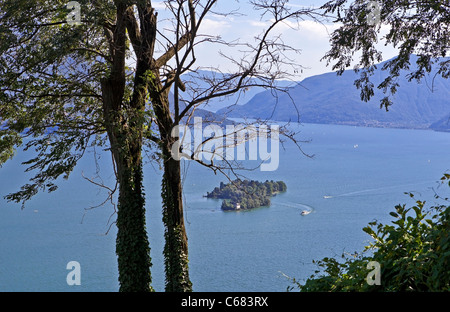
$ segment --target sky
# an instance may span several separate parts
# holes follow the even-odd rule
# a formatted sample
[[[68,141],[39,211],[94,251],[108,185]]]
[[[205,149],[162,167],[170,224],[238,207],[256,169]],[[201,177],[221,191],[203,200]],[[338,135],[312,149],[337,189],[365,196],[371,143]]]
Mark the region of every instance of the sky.
[[[301,72],[292,72],[292,80],[300,81],[310,76],[332,71],[331,66],[327,66],[326,61],[321,60],[330,47],[329,36],[339,25],[324,21],[320,22],[309,19],[305,19],[297,23],[289,22],[279,26],[274,32],[275,35],[281,35],[285,44],[301,50],[301,54],[289,54],[296,62],[304,68]],[[239,14],[224,16],[213,14],[206,17],[203,21],[200,33],[219,36],[225,40],[254,43],[254,38],[270,25],[269,16],[260,17],[261,12],[255,10],[248,0],[219,0],[218,4],[213,11],[222,12],[228,12],[233,11]],[[218,55],[219,50],[229,56],[237,59],[242,56],[238,49],[228,49],[224,46],[208,44],[196,50],[197,64],[206,67],[217,67],[224,71],[232,66],[230,62]],[[328,0],[291,0],[287,3],[292,9],[311,8],[318,8]],[[166,23],[166,28],[170,28],[168,19],[170,15],[163,1],[158,1],[151,3],[158,12],[158,20]],[[395,49],[380,44],[384,60],[391,58],[396,55]],[[383,25],[381,29],[387,31],[387,26]]]

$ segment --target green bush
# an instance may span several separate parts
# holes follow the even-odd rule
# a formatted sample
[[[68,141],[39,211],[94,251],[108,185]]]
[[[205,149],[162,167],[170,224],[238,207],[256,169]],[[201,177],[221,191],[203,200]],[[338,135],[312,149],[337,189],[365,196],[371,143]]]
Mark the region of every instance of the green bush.
[[[425,201],[416,200],[414,206],[408,208],[404,205],[397,205],[394,211],[389,213],[394,219],[391,225],[384,225],[376,221],[370,223],[363,230],[372,237],[372,241],[361,254],[354,255],[342,255],[341,262],[334,258],[325,258],[319,261],[313,261],[319,268],[303,285],[294,279],[294,286],[288,289],[299,288],[302,292],[317,291],[445,291],[450,291],[450,252],[449,229],[450,206],[448,206],[449,199],[436,194],[435,199],[448,204],[435,204],[428,209]],[[373,268],[367,266],[370,261],[377,261],[380,265],[380,285],[369,285],[366,278]],[[441,178],[442,185],[450,187],[450,174],[446,174]],[[416,197],[411,193],[407,193],[412,198]]]

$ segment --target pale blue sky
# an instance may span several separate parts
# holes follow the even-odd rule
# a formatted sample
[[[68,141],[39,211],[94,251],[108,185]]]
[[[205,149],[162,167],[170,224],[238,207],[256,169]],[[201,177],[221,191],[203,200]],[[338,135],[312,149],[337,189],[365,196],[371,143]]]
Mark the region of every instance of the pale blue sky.
[[[281,34],[285,43],[301,50],[300,54],[291,55],[295,62],[305,67],[303,73],[299,73],[292,79],[298,81],[307,77],[331,71],[331,68],[326,66],[326,62],[320,60],[329,49],[329,34],[338,26],[329,22],[320,23],[306,19],[298,24],[283,25],[276,30],[276,34]],[[242,42],[254,42],[254,37],[267,28],[269,16],[260,18],[260,12],[255,10],[248,0],[220,0],[214,10],[220,12],[227,12],[235,10],[242,16],[228,16],[208,15],[203,22],[202,32],[219,36],[226,40],[238,40]],[[231,64],[217,55],[219,50],[238,59],[241,55],[235,50],[229,49],[224,46],[208,45],[197,50],[197,63],[206,66],[218,67],[225,71]],[[320,7],[327,0],[290,0],[289,5],[294,9],[306,7]],[[388,59],[396,55],[395,50],[380,44],[384,59]],[[161,17],[166,16],[164,3],[160,1],[152,3],[161,15],[157,16],[161,22]],[[383,25],[382,29],[386,30],[387,26]],[[293,29],[288,26],[294,26],[298,29]]]

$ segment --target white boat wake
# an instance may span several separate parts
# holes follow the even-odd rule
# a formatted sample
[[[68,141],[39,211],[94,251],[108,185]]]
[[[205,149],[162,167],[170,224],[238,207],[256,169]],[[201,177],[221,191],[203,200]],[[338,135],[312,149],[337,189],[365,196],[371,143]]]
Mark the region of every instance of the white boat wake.
[[[289,207],[298,209],[299,207],[301,210],[301,215],[307,215],[311,213],[315,210],[312,206],[306,204],[289,202],[284,202],[280,203],[278,202],[277,204]]]
[[[427,184],[429,185],[436,181],[426,181],[428,182],[413,183],[398,185],[392,186],[388,186],[377,188],[366,189],[357,191],[348,192],[340,194],[334,195],[324,195],[323,197],[324,199],[328,199],[338,197],[343,197],[356,195],[374,192],[389,190],[391,190],[395,188],[400,188]],[[408,190],[403,190],[406,191]]]

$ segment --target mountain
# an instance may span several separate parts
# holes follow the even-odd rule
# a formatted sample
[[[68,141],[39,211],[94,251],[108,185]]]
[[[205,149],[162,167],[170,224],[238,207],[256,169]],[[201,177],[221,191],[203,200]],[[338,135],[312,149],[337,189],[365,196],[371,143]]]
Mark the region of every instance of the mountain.
[[[232,120],[225,118],[225,116],[217,114],[213,112],[203,109],[198,108],[193,111],[193,113],[191,117],[187,116],[182,119],[182,124],[186,124],[193,125],[194,123],[194,118],[197,117],[201,117],[202,119],[202,123],[203,127],[204,127],[211,124],[215,124],[223,126],[229,125],[233,125],[234,123]]]
[[[230,125],[235,123],[222,114],[214,113],[219,109],[245,103],[252,99],[256,95],[264,91],[264,87],[255,86],[244,89],[246,91],[237,92],[228,96],[213,98],[207,102],[201,103],[189,112],[180,122],[185,123],[193,124],[193,117],[202,117],[203,126],[210,124]],[[220,85],[220,81],[229,77],[225,74],[212,71],[200,70],[195,71],[181,76],[181,80],[186,84],[186,92],[180,92],[180,111],[186,107],[186,103],[184,100],[188,101],[201,95],[211,89],[213,85]],[[295,85],[296,82],[279,80],[275,85],[280,88]],[[173,89],[169,94],[170,109],[174,113],[173,96]],[[263,84],[256,79],[251,79],[249,83],[258,84]]]
[[[180,95],[188,100],[196,97],[211,89],[217,89],[211,86],[218,85],[223,87],[222,91],[228,90],[220,82],[229,78],[229,74],[205,70],[196,70],[196,71],[185,74],[181,76],[181,80],[185,83],[187,91]],[[243,104],[249,101],[256,95],[266,90],[262,87],[254,86],[227,96],[210,99],[207,103],[202,103],[198,108],[214,112],[233,105]],[[281,88],[295,85],[296,83],[292,81],[278,80],[277,79],[276,86]],[[251,78],[247,83],[250,84],[261,85],[265,83],[255,78]],[[239,77],[233,80],[237,81]]]
[[[437,121],[430,125],[430,129],[432,129],[436,131],[439,131],[450,132],[450,113],[449,115]]]
[[[403,128],[427,128],[450,114],[450,85],[449,81],[439,76],[434,77],[433,71],[418,83],[416,81],[408,82],[404,72],[398,79],[400,86],[393,98],[394,103],[388,110],[380,109],[380,99],[384,97],[382,91],[375,88],[375,96],[368,102],[361,101],[360,92],[353,83],[360,75],[352,70],[346,70],[341,77],[332,72],[306,78],[290,90],[289,94],[278,93],[276,97],[271,91],[265,91],[257,94],[250,101],[243,105],[236,105],[218,110],[217,114],[230,117],[270,119],[280,121],[299,121],[303,123],[343,124],[350,125]],[[387,73],[381,70],[382,62],[377,67],[371,79],[375,87],[386,77]]]

